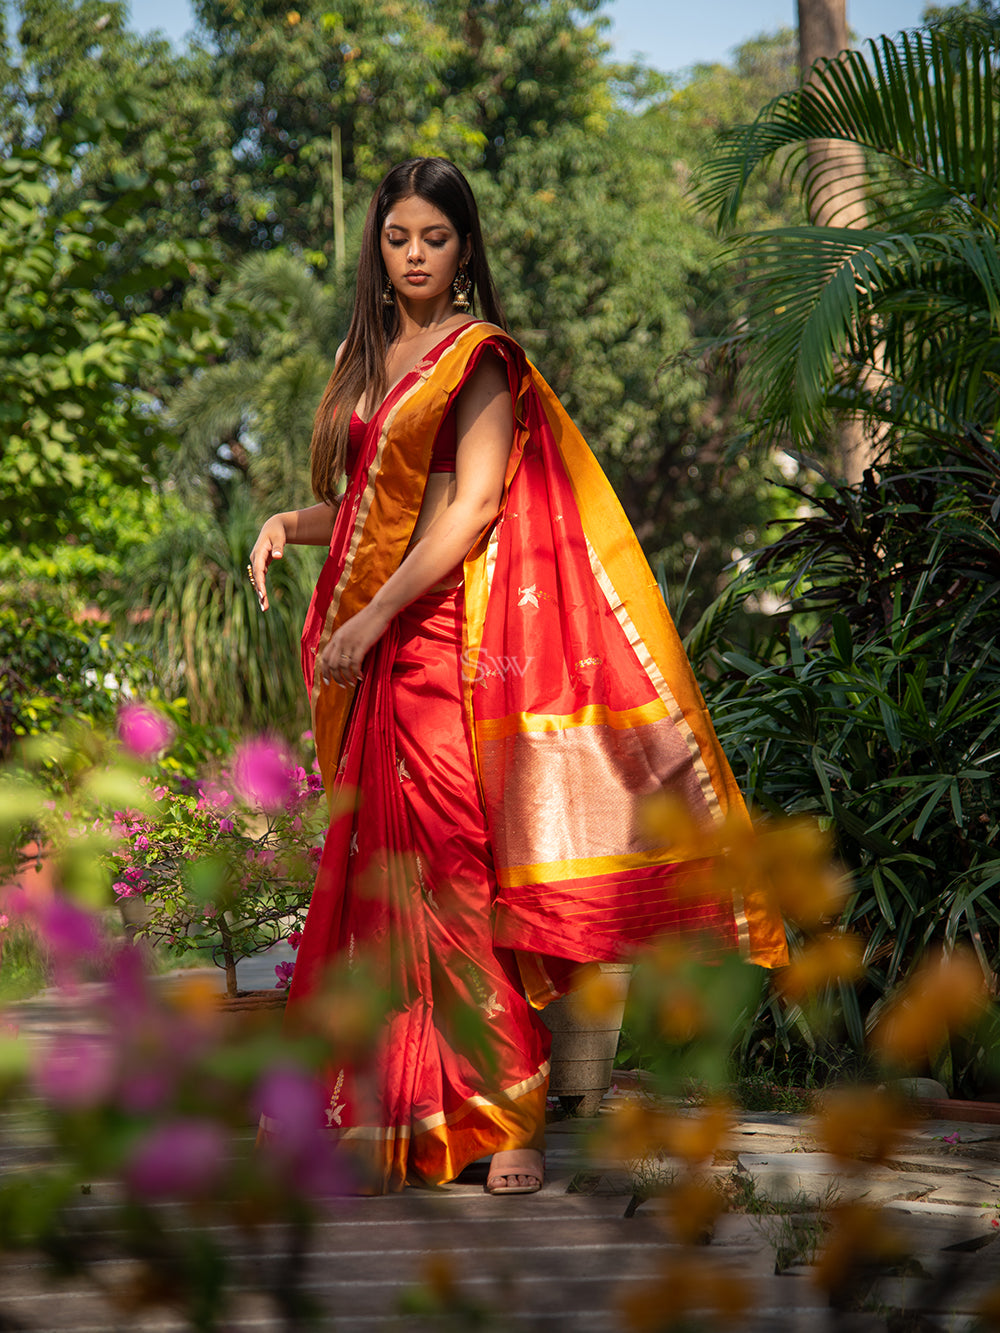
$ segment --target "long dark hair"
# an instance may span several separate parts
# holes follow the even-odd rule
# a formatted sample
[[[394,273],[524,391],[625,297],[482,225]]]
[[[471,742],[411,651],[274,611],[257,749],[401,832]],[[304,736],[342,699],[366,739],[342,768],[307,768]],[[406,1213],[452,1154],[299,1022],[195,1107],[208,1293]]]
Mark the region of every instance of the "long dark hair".
[[[461,171],[447,159],[432,157],[410,159],[394,167],[382,180],[369,207],[363,231],[353,316],[339,361],[330,378],[316,414],[311,444],[312,486],[317,499],[332,503],[345,465],[350,418],[366,388],[371,402],[381,402],[387,390],[386,361],[388,349],[397,331],[398,320],[395,302],[390,306],[381,300],[387,277],[381,253],[381,234],[389,210],[406,198],[419,197],[443,213],[459,235],[462,246],[471,242],[471,254],[465,266],[471,281],[471,313],[481,312],[485,319],[506,329],[506,322],[487,262],[477,206],[470,186]]]

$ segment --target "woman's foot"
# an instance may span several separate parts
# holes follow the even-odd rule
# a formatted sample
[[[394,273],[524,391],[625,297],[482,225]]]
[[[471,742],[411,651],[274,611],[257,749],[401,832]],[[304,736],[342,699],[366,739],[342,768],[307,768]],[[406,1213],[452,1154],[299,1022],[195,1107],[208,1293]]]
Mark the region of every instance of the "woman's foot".
[[[544,1164],[542,1154],[538,1150],[524,1149],[497,1152],[492,1157],[485,1189],[489,1194],[521,1194],[537,1192],[541,1189],[544,1177]]]

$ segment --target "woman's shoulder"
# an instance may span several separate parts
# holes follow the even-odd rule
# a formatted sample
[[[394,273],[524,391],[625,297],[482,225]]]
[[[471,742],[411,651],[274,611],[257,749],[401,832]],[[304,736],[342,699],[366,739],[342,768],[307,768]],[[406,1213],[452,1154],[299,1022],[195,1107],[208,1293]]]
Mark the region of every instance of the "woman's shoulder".
[[[488,347],[497,352],[521,357],[525,355],[523,349],[513,335],[501,327],[486,320],[475,320],[470,322],[460,330],[460,334],[467,338],[471,348]]]

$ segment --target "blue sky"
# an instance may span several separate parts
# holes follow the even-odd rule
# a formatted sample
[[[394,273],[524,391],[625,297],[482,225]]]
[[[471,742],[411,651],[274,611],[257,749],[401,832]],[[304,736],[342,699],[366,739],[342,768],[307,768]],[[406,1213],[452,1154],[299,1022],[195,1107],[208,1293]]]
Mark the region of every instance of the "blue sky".
[[[620,59],[642,54],[648,63],[665,72],[677,72],[695,63],[725,61],[731,49],[749,37],[795,24],[795,0],[613,0],[609,0],[603,11],[613,24],[607,35]],[[861,39],[917,25],[926,0],[848,0],[848,21]],[[131,0],[132,26],[144,32],[159,28],[179,44],[193,24],[188,0]]]

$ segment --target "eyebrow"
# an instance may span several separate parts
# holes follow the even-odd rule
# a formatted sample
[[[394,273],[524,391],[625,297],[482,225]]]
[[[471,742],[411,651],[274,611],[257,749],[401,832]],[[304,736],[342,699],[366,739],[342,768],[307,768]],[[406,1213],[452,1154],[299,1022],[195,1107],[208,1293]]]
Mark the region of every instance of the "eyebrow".
[[[437,230],[451,230],[451,224],[444,222],[439,224],[432,224],[421,229],[422,234]],[[385,223],[385,230],[399,230],[404,231],[409,230],[401,224]]]

